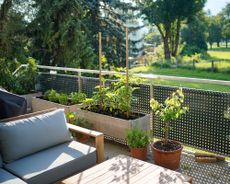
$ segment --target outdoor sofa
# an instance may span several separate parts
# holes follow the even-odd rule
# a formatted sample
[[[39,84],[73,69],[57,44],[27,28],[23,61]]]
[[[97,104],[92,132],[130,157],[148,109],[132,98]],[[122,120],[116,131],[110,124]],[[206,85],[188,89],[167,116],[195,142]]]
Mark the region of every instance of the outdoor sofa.
[[[67,123],[63,109],[57,109],[46,113],[42,112],[33,113],[16,117],[1,121],[0,126],[0,183],[9,184],[21,184],[25,183],[36,184],[40,184],[53,183],[63,179],[69,176],[77,173],[103,161],[104,157],[104,138],[102,133],[75,126]],[[74,140],[69,131],[74,132],[81,132],[95,138],[95,148],[78,142]]]

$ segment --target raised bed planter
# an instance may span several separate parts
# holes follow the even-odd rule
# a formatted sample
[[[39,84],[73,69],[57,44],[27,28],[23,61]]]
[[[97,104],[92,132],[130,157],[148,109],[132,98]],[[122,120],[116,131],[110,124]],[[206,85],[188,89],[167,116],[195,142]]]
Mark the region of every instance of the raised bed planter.
[[[64,105],[56,103],[46,100],[39,98],[33,97],[32,100],[32,111],[34,112],[48,109],[53,108],[61,108],[65,109],[65,112],[75,112],[79,110],[82,106],[82,104],[67,105]]]
[[[42,93],[40,92],[37,92],[28,94],[23,95],[19,95],[22,97],[26,99],[27,103],[27,111],[30,112],[32,111],[32,98],[34,97],[38,97],[42,95]]]
[[[84,110],[80,110],[79,112],[78,110],[78,116],[87,120],[88,122],[92,124],[94,130],[96,130],[102,132],[106,135],[114,137],[119,139],[126,140],[127,132],[128,130],[132,128],[137,127],[148,132],[150,131],[150,115],[148,114],[139,118],[132,120],[128,120],[117,118],[110,116]]]

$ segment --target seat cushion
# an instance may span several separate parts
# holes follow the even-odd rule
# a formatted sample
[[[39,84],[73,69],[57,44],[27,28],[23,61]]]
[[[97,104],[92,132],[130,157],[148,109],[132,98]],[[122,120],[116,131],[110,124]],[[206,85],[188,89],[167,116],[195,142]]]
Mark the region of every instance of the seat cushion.
[[[74,141],[70,141],[72,142],[62,144],[46,150],[37,153],[21,159],[6,165],[5,164],[5,168],[28,183],[33,184],[41,184],[52,183],[71,175],[72,175],[88,168],[96,164],[96,149],[87,145]]]
[[[63,109],[59,109],[54,111],[39,115],[29,118],[4,123],[0,123],[0,148],[4,162],[9,163],[13,161],[23,157],[48,148],[71,140],[71,137],[68,128],[67,128],[65,115]]]
[[[0,183],[3,184],[26,184],[24,181],[10,173],[5,170],[0,168]]]

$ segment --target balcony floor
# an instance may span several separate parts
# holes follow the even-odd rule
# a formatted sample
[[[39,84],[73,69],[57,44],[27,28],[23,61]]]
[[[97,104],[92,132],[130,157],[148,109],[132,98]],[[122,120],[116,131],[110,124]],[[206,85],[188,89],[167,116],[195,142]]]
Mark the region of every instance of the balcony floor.
[[[181,166],[179,170],[178,171],[189,176],[193,177],[193,184],[229,184],[230,182],[230,163],[225,162],[209,163],[199,163],[195,162],[195,157],[191,154],[184,152],[183,152],[181,160]],[[130,153],[128,147],[112,141],[105,140],[105,153],[106,159],[108,159],[120,154],[129,155],[130,157]],[[148,151],[148,155],[147,162],[153,163],[152,157],[150,151]],[[93,143],[88,143],[91,144]]]

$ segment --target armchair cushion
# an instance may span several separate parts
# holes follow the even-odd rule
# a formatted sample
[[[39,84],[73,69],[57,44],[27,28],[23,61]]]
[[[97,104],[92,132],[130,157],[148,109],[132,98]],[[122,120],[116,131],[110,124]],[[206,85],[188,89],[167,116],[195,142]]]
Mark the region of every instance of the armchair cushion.
[[[59,109],[54,111],[32,117],[26,119],[22,119],[8,122],[4,123],[0,123],[0,148],[4,162],[9,163],[13,161],[23,157],[48,148],[71,140],[72,138],[67,127],[65,115],[63,109]]]
[[[5,168],[28,183],[31,184],[37,184],[44,183],[42,184],[52,183],[81,171],[86,169],[96,164],[96,148],[74,141],[70,141],[72,142],[65,143],[34,154],[18,160],[6,165],[5,164]]]
[[[0,168],[0,183],[3,184],[26,184],[26,183],[17,177],[12,174],[8,172],[3,169]]]

